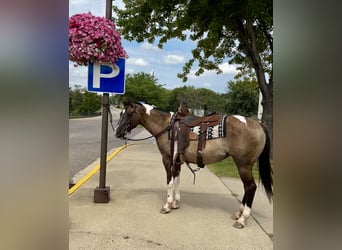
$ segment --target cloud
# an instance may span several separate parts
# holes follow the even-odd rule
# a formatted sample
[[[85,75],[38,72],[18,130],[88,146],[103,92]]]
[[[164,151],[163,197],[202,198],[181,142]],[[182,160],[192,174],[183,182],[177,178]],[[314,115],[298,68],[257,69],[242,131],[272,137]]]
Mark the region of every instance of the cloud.
[[[87,77],[88,69],[88,67],[84,66],[79,66],[75,67],[74,65],[76,64],[73,62],[69,61],[69,75],[77,77]]]
[[[148,50],[159,51],[157,52],[162,51],[160,48],[157,48],[159,47],[146,42],[144,42],[140,47],[145,50]]]
[[[183,56],[175,55],[166,55],[168,56],[164,56],[164,59],[163,57],[165,63],[168,64],[176,64],[183,63],[185,62],[185,58]]]
[[[232,65],[228,63],[223,63],[217,66],[223,71],[223,74],[236,74],[236,72],[237,74],[236,65]]]
[[[132,68],[125,68],[125,73],[128,74],[132,74],[136,71]]]
[[[143,67],[148,65],[149,63],[144,60],[145,59],[139,58],[128,58],[126,62],[127,62],[128,65],[143,66]]]
[[[69,3],[69,16],[76,14],[82,13],[86,13],[90,11],[94,16],[99,16],[104,17],[106,13],[105,8],[106,8],[105,3],[105,1],[99,1],[81,0],[70,0]]]
[[[236,66],[237,65],[232,65],[227,63],[223,63],[218,65],[219,69],[223,71],[222,72],[221,74],[229,74],[234,75],[237,73]],[[197,70],[197,69],[195,70],[191,70],[188,76],[189,79],[195,79],[202,76],[210,76],[217,75],[216,71],[212,70],[208,71],[209,70],[205,70],[200,76],[196,76],[195,74]]]

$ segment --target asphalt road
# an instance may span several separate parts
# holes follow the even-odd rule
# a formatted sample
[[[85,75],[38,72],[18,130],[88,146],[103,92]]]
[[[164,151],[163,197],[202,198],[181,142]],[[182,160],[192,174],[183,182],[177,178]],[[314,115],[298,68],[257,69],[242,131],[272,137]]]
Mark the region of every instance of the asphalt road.
[[[73,119],[69,119],[69,180],[71,180],[75,174],[85,168],[97,159],[100,158],[101,138],[101,132],[102,116],[97,117]],[[125,141],[116,138],[112,129],[108,122],[108,141],[107,150],[109,151],[114,148],[124,145]],[[112,110],[113,118],[113,124],[115,125],[117,121],[120,113],[116,110]],[[143,129],[141,128],[135,128],[129,136],[133,136],[138,133]]]

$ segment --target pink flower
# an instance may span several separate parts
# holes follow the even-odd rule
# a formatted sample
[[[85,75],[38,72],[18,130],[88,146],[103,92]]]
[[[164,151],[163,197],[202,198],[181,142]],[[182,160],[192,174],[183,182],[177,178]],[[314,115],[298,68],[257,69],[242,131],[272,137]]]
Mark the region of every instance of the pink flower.
[[[90,60],[94,62],[107,63],[115,63],[116,60],[121,57],[127,58],[128,56],[121,43],[121,37],[119,33],[116,29],[114,23],[108,19],[101,17],[95,17],[89,11],[88,13],[76,14],[70,17],[69,22],[69,59],[75,62],[75,65],[88,65],[88,61]]]

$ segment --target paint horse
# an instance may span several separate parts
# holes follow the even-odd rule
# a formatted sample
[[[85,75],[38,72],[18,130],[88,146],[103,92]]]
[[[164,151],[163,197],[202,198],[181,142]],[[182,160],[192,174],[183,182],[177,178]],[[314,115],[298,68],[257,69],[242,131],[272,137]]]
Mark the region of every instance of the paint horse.
[[[252,174],[252,168],[255,162],[258,161],[259,175],[270,203],[273,195],[273,187],[272,170],[270,162],[270,139],[266,127],[256,120],[237,115],[226,116],[224,122],[224,137],[207,140],[206,144],[201,153],[202,161],[204,165],[217,162],[231,156],[237,167],[244,189],[244,195],[239,210],[231,216],[235,221],[233,226],[237,228],[241,228],[245,227],[245,221],[250,215],[255,193],[257,187]],[[122,110],[116,129],[116,137],[121,138],[125,138],[130,131],[140,124],[154,136],[156,140],[158,148],[162,156],[162,161],[165,168],[167,179],[167,199],[160,211],[162,213],[168,213],[173,209],[179,208],[180,204],[180,175],[181,165],[183,162],[196,164],[198,160],[198,141],[190,139],[187,146],[182,153],[182,161],[176,161],[177,149],[172,147],[177,147],[177,141],[172,145],[170,138],[170,134],[176,122],[174,118],[181,113],[180,110],[175,114],[171,112],[170,113],[156,109],[151,105],[139,103],[130,103]]]

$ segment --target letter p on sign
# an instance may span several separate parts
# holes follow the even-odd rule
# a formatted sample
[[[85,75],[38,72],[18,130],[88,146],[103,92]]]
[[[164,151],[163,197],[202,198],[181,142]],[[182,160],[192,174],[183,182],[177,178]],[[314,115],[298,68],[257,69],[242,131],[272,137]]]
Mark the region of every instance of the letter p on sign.
[[[124,94],[125,90],[125,59],[120,58],[113,64],[102,64],[89,62],[88,73],[88,91],[93,92],[100,92],[109,93]]]

